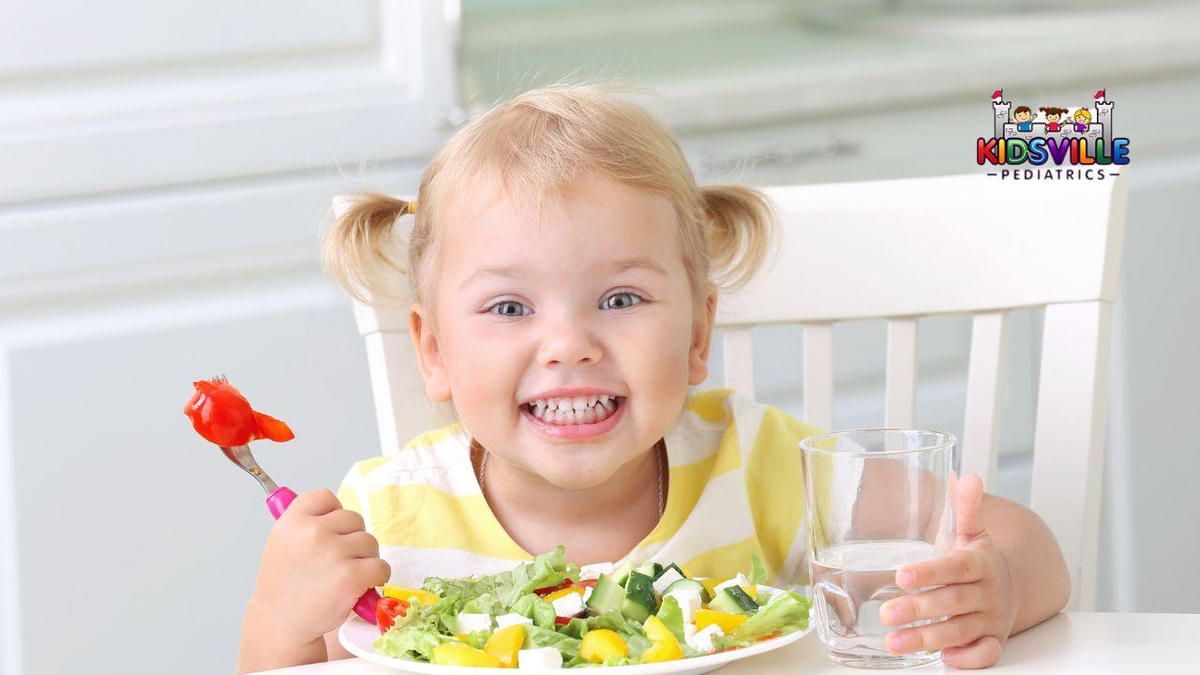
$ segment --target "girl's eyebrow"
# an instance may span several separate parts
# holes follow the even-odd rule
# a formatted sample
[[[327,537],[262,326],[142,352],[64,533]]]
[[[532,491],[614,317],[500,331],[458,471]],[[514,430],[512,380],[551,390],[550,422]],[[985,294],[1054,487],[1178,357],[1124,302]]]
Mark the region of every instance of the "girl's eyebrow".
[[[525,266],[517,264],[511,265],[489,266],[479,268],[465,279],[459,289],[464,289],[480,276],[497,276],[512,279],[520,278],[528,274]],[[633,257],[614,261],[609,268],[616,274],[631,270],[644,270],[664,277],[668,276],[666,270],[658,263],[647,257]]]

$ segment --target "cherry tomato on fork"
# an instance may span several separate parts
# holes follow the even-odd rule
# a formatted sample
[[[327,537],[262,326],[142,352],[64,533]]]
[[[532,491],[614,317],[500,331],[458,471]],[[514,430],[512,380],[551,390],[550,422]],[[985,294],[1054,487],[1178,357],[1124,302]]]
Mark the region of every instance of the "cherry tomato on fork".
[[[286,423],[254,410],[244,396],[223,378],[193,382],[196,391],[185,406],[184,413],[191,419],[194,429],[207,440],[219,446],[226,447],[245,445],[254,440],[267,439],[278,442],[293,440],[294,434]]]
[[[406,616],[409,606],[407,602],[394,597],[382,596],[376,604],[376,621],[381,633],[385,633],[389,628],[393,626],[397,616]]]

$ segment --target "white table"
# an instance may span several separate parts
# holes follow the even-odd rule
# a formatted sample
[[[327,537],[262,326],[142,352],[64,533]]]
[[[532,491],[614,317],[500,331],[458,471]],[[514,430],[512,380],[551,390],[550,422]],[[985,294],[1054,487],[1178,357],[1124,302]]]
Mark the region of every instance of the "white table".
[[[1010,639],[998,664],[987,672],[1125,673],[1200,673],[1200,614],[1090,613],[1063,613]],[[718,671],[723,675],[760,675],[772,673],[800,673],[807,675],[826,673],[861,673],[865,671],[832,665],[825,657],[823,648],[815,631],[792,645],[729,665]],[[346,660],[269,671],[299,675],[395,675],[399,672],[357,659]],[[960,672],[945,666],[932,666],[919,669],[921,673]]]

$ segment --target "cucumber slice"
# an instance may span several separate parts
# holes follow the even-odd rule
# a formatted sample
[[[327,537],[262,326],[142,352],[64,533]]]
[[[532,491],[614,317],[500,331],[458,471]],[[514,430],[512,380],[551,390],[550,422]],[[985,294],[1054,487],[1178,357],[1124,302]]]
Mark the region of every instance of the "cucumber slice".
[[[676,564],[672,563],[661,569],[659,573],[654,576],[654,580],[657,581],[662,575],[667,573],[667,571],[673,569],[684,579],[688,578]]]
[[[613,571],[612,576],[613,580],[620,586],[624,587],[628,579],[630,573],[633,569],[629,562],[624,562]]]
[[[739,586],[730,586],[721,590],[709,604],[710,608],[727,613],[749,615],[757,611],[759,605]]]
[[[648,576],[635,571],[630,573],[625,590],[625,598],[621,608],[623,615],[640,623],[653,613],[656,605],[652,584],[652,579]]]
[[[684,578],[671,583],[665,590],[663,594],[664,596],[674,591],[681,590],[695,591],[699,593],[702,603],[709,604],[713,597],[701,582],[690,579]]]
[[[610,576],[601,574],[586,604],[588,608],[599,614],[610,611],[620,611],[625,598],[625,590]]]
[[[662,564],[655,562],[648,562],[635,568],[636,571],[648,577],[652,580],[656,579],[663,570]]]

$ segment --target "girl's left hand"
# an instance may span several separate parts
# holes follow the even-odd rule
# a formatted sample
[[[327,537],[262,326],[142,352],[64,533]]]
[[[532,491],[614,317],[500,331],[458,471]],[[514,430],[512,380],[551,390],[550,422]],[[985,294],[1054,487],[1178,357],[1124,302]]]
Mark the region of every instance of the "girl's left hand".
[[[902,590],[934,586],[938,588],[889,600],[880,607],[880,618],[886,626],[900,626],[920,620],[947,618],[943,621],[889,633],[886,640],[887,648],[894,653],[942,650],[942,662],[956,668],[985,668],[996,662],[1015,622],[1017,611],[1016,602],[1006,561],[984,528],[980,515],[983,495],[982,479],[970,473],[959,480],[955,494],[957,542],[955,551],[936,559],[904,566],[897,570],[896,583]]]

